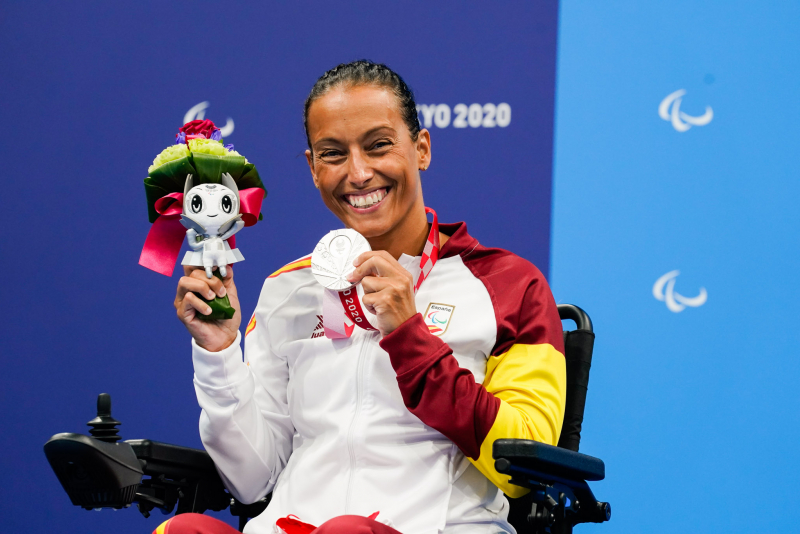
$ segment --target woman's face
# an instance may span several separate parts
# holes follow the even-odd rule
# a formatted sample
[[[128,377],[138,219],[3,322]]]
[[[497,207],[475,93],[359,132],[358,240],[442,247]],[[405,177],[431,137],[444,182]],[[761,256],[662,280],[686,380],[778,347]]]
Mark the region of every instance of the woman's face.
[[[308,130],[312,149],[305,151],[314,181],[326,205],[347,227],[352,228],[368,238],[381,237],[401,229],[405,221],[411,220],[418,210],[424,219],[424,205],[421,192],[419,169],[428,167],[430,160],[430,138],[427,130],[420,131],[417,141],[413,141],[401,115],[397,99],[389,89],[372,85],[336,87],[312,103],[308,113]]]

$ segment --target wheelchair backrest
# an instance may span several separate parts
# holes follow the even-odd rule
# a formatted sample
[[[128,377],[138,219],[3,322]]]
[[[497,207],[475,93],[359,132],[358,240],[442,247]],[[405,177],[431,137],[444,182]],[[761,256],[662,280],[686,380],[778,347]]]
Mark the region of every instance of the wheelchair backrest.
[[[569,304],[557,305],[560,318],[574,321],[576,325],[576,330],[564,332],[565,355],[567,368],[567,395],[564,420],[558,446],[577,452],[579,447],[592,358],[593,345],[595,337],[591,320],[585,312],[577,306]]]

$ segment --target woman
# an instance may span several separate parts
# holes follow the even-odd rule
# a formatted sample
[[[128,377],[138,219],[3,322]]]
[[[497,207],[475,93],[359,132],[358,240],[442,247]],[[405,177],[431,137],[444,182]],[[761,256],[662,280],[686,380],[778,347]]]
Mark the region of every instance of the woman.
[[[377,331],[355,329],[347,339],[321,337],[323,287],[313,279],[308,257],[284,266],[266,280],[253,316],[245,331],[244,363],[240,347],[240,313],[229,321],[205,322],[196,318],[211,311],[193,292],[210,297],[228,295],[234,307],[240,312],[232,272],[222,281],[207,278],[202,270],[188,270],[179,283],[175,304],[179,317],[192,335],[196,391],[202,411],[200,426],[202,440],[231,492],[243,502],[253,502],[273,492],[268,510],[247,524],[247,533],[271,533],[277,523],[288,530],[287,515],[320,527],[317,532],[468,533],[514,532],[506,520],[508,505],[502,491],[517,497],[525,492],[494,471],[490,445],[497,438],[525,438],[555,444],[560,434],[566,387],[561,324],[547,283],[535,266],[505,250],[485,248],[468,234],[464,223],[440,225],[438,262],[421,265],[422,252],[436,259],[426,242],[436,240],[426,215],[419,174],[431,165],[431,135],[419,126],[413,94],[398,75],[383,65],[359,60],[327,71],[316,83],[305,105],[306,155],[314,183],[327,207],[347,226],[365,235],[373,250],[356,259],[349,280],[363,284],[363,304],[375,317]],[[183,515],[161,526],[170,534],[181,532],[223,532],[227,527],[208,517]]]

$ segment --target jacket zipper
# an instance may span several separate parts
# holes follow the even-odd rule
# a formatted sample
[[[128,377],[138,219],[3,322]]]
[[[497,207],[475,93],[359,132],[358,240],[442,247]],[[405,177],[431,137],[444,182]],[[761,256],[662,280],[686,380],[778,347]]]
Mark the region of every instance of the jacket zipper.
[[[362,345],[358,356],[356,378],[356,409],[348,431],[347,442],[350,464],[350,469],[347,488],[345,506],[345,514],[349,514],[353,480],[356,467],[356,460],[354,439],[356,424],[360,414],[362,401],[362,376],[364,364],[364,357],[368,343],[372,336],[371,334],[364,333]]]

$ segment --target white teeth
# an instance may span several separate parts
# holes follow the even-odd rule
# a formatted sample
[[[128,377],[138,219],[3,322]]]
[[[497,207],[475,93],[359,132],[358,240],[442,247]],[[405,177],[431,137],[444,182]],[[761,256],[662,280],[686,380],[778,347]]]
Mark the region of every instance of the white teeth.
[[[386,194],[386,190],[382,189],[366,195],[358,196],[347,196],[347,200],[352,206],[360,208],[368,208],[382,201]]]

